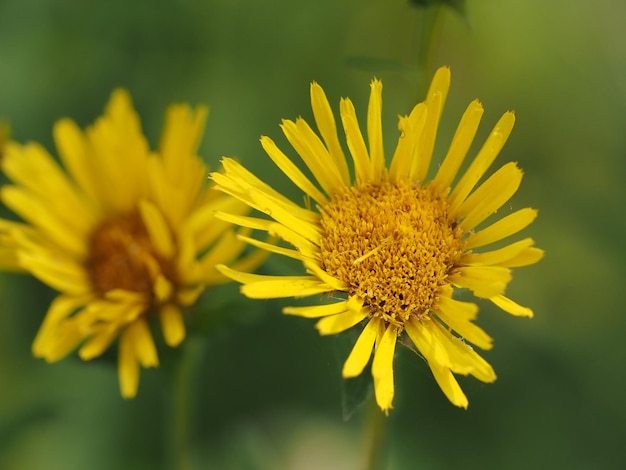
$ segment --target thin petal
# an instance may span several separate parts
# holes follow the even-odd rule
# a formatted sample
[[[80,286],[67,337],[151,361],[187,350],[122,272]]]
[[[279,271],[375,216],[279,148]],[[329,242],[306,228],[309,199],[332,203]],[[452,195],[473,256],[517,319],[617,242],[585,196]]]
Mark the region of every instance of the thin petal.
[[[523,174],[522,170],[518,168],[514,162],[510,162],[499,169],[468,197],[458,209],[450,212],[462,220],[459,225],[468,231],[475,227],[496,211],[510,199],[520,186]]]
[[[452,274],[448,277],[448,281],[458,287],[467,288],[471,290],[477,297],[486,298],[490,298],[501,294],[504,290],[511,279],[511,273],[509,269],[496,266],[478,266],[474,267],[464,267],[456,268]]]
[[[401,133],[396,149],[393,156],[390,168],[390,177],[392,181],[397,181],[409,178],[412,164],[416,154],[416,143],[419,142],[425,125],[427,113],[427,106],[423,103],[418,103],[413,109],[408,117],[400,117],[399,122],[399,129]]]
[[[413,181],[423,184],[426,178],[429,169],[435,142],[438,124],[442,109],[442,95],[437,91],[430,99],[427,105],[427,112],[424,126],[416,145],[416,153],[413,159],[409,177]]]
[[[342,301],[336,303],[321,305],[298,307],[286,307],[282,310],[284,314],[300,316],[306,318],[319,318],[331,315],[342,313],[348,310],[348,301]]]
[[[139,207],[142,219],[149,235],[152,246],[158,254],[166,258],[172,257],[175,250],[175,246],[172,234],[162,214],[154,204],[142,199],[139,203]]]
[[[490,350],[493,346],[493,340],[484,330],[469,320],[453,315],[457,312],[452,308],[448,308],[445,310],[440,307],[437,311],[437,315],[448,327],[453,329],[455,332],[466,340],[485,350]]]
[[[372,318],[367,324],[361,333],[354,346],[350,354],[344,364],[342,371],[343,378],[350,378],[359,376],[369,361],[377,335],[380,324],[380,319]]]
[[[354,326],[367,317],[367,310],[362,308],[362,301],[358,300],[354,295],[348,301],[349,310],[339,314],[325,317],[318,321],[316,325],[316,328],[321,335],[327,335],[340,333]]]
[[[463,255],[459,262],[460,265],[475,266],[481,265],[486,266],[495,265],[499,265],[515,258],[525,250],[533,245],[534,241],[530,238],[527,238],[508,245],[502,248],[482,253],[467,253]]]
[[[333,161],[337,162],[345,185],[349,185],[350,181],[350,177],[347,163],[338,136],[335,118],[327,98],[321,86],[314,82],[312,82],[310,91],[312,108],[317,127],[329,151],[330,157]]]
[[[367,121],[370,162],[372,170],[372,174],[375,181],[381,181],[385,168],[385,161],[383,145],[382,118],[382,81],[374,79],[371,83],[371,90],[368,108]]]
[[[392,403],[394,395],[393,360],[397,338],[397,327],[390,324],[387,328],[381,340],[377,345],[372,365],[372,375],[374,379],[375,394],[377,403],[382,410],[386,413],[392,408]]]
[[[133,398],[136,396],[139,382],[139,363],[135,352],[134,341],[130,332],[127,329],[121,336],[119,345],[118,358],[118,371],[120,387],[120,391],[123,398]]]
[[[500,266],[507,267],[507,268],[528,266],[536,263],[543,258],[544,254],[543,250],[533,247],[528,247],[523,250],[514,257],[497,264]]]
[[[405,329],[409,337],[419,351],[429,363],[434,363],[448,367],[452,366],[447,352],[439,342],[435,340],[430,328],[427,325],[433,321],[429,319],[420,320],[412,319],[404,324]]]
[[[182,313],[179,307],[168,302],[159,309],[159,315],[162,331],[166,344],[171,347],[176,347],[184,340],[186,332]]]
[[[278,246],[274,244],[264,242],[245,236],[241,235],[237,235],[238,239],[258,248],[265,250],[272,253],[279,254],[293,259],[304,260],[308,257],[295,250],[282,247]]]
[[[353,103],[348,99],[342,99],[340,103],[340,113],[348,147],[353,160],[357,182],[362,182],[373,181],[373,176],[368,151],[359,126],[358,121]]]
[[[99,356],[106,350],[117,336],[118,332],[117,325],[109,324],[102,328],[89,339],[79,350],[79,356],[84,360],[89,360]]]
[[[478,100],[474,100],[468,107],[461,119],[451,143],[449,150],[431,184],[437,192],[443,192],[451,186],[468,152],[476,133],[483,113],[483,108],[481,104]]]
[[[520,305],[508,298],[502,295],[498,295],[493,297],[489,299],[496,305],[506,312],[512,315],[517,316],[532,318],[533,316],[533,312],[530,308],[524,307]]]
[[[53,134],[56,146],[59,152],[60,158],[64,166],[85,195],[87,195],[92,202],[96,201],[100,198],[98,194],[99,187],[98,174],[94,169],[92,159],[88,158],[88,141],[80,129],[72,120],[64,118],[56,122],[53,129]]]
[[[135,356],[143,367],[153,367],[158,366],[158,358],[155,344],[146,320],[143,318],[139,318],[139,319],[127,327],[127,331],[131,338],[135,354]]]
[[[250,189],[250,195],[261,211],[269,215],[278,222],[309,240],[316,243],[320,238],[320,229],[316,219],[315,224],[303,219],[293,212],[292,208],[286,207],[274,200],[264,192],[253,189]],[[319,221],[319,214],[317,218]]]
[[[449,368],[453,372],[466,375],[469,374],[482,381],[488,383],[493,382],[496,378],[495,373],[490,365],[468,345],[457,337],[453,336],[447,328],[437,322],[433,322],[429,324],[430,330],[436,341],[438,341],[446,351],[450,360]]]
[[[500,119],[492,131],[481,149],[450,195],[450,200],[451,210],[455,211],[458,206],[462,204],[465,199],[485,173],[502,149],[512,130],[515,120],[514,114],[510,112],[506,112]]]
[[[67,224],[50,210],[44,201],[26,190],[17,186],[4,186],[0,191],[0,196],[6,205],[23,219],[41,230],[42,234],[67,252],[77,257],[85,257],[87,250],[86,237],[79,231],[74,230],[72,226]]]
[[[448,368],[439,365],[435,363],[429,363],[429,366],[437,383],[450,402],[456,406],[467,409],[469,402],[455,378]]]
[[[31,252],[18,252],[18,257],[19,265],[43,282],[61,292],[74,295],[82,295],[92,291],[91,286],[86,272],[72,260],[43,252],[39,253]]]
[[[251,298],[280,298],[296,296],[297,297],[317,294],[332,291],[332,287],[320,282],[316,277],[310,276],[271,276],[252,274],[233,270],[223,265],[215,266],[221,273],[227,277],[243,284],[242,289],[242,293]]]
[[[287,177],[299,188],[319,204],[323,205],[328,202],[327,198],[323,194],[297,167],[276,145],[273,140],[268,137],[264,136],[261,139],[262,147],[274,162]]]
[[[340,171],[335,162],[332,161],[328,152],[319,138],[302,118],[298,118],[295,122],[288,120],[283,120],[281,125],[284,135],[313,174],[324,191],[328,194],[333,194],[345,186]]]
[[[537,215],[537,210],[529,208],[524,208],[508,215],[489,226],[478,232],[470,234],[466,242],[466,249],[469,249],[486,245],[503,239],[522,230],[533,222]]]
[[[418,182],[423,183],[427,175],[435,143],[438,126],[444,104],[446,100],[450,84],[450,69],[447,67],[440,67],[436,72],[431,83],[425,102],[428,110],[423,132],[418,142],[417,153],[412,170],[411,179]]]

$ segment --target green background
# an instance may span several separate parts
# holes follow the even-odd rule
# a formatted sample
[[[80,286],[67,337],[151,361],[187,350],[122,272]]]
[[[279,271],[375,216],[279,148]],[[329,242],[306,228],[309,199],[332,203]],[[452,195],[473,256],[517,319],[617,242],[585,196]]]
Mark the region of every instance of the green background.
[[[526,231],[547,254],[539,265],[516,270],[507,294],[535,310],[534,320],[511,317],[483,302],[479,323],[495,338],[495,349],[484,354],[497,370],[498,380],[489,386],[461,376],[460,381],[471,403],[467,412],[450,405],[439,390],[424,362],[402,347],[396,357],[396,399],[388,423],[386,469],[625,468],[624,439],[626,435],[624,313],[626,136],[626,3],[619,1],[467,0],[465,17],[450,9],[443,10],[428,75],[440,64],[452,66],[452,85],[441,126],[435,159],[440,159],[466,105],[478,96],[486,108],[475,151],[504,110],[515,109],[517,124],[498,162],[517,161],[525,171],[524,183],[510,206],[539,208],[539,219]],[[279,190],[300,201],[301,195],[264,155],[257,138],[269,134],[292,156],[278,126],[282,118],[312,117],[307,93],[310,81],[319,81],[337,111],[340,96],[350,96],[364,117],[371,77],[382,78],[387,154],[392,153],[397,135],[397,115],[409,112],[420,89],[413,72],[423,13],[400,0],[272,2],[225,0],[150,1],[6,0],[0,3],[0,116],[10,121],[16,141],[40,141],[54,153],[50,130],[55,119],[68,115],[84,126],[99,116],[113,87],[128,87],[153,145],[157,141],[165,106],[174,100],[209,104],[211,110],[201,154],[214,169],[223,155],[235,157]],[[172,380],[183,356],[192,355],[189,435],[193,468],[257,469],[357,469],[364,463],[366,409],[357,410],[350,421],[342,421],[340,367],[349,338],[319,338],[310,320],[281,316],[280,309],[287,301],[251,301],[240,297],[234,284],[212,289],[201,300],[206,332],[193,335],[181,351],[160,348],[162,368],[142,371],[139,397],[127,402],[119,397],[114,352],[87,364],[72,356],[51,366],[30,356],[30,345],[53,293],[30,277],[3,275],[0,287],[0,469],[169,468],[174,394]],[[297,273],[297,266],[271,257],[266,271]]]

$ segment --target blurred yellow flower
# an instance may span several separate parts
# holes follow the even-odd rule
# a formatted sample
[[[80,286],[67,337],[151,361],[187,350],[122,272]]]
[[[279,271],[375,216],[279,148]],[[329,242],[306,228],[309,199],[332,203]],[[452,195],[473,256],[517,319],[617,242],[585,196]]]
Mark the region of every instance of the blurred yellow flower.
[[[443,392],[454,405],[466,408],[469,402],[452,374],[469,374],[486,383],[496,379],[493,368],[465,342],[470,342],[484,350],[492,347],[492,339],[473,322],[479,309],[475,304],[454,299],[454,288],[468,289],[477,297],[488,299],[511,315],[532,317],[532,311],[503,296],[511,277],[511,268],[536,263],[543,254],[529,237],[494,250],[475,253],[474,249],[498,242],[528,226],[534,219],[537,211],[528,208],[514,212],[488,226],[482,223],[507,202],[519,187],[523,173],[513,162],[505,165],[479,184],[507,139],[515,121],[510,111],[503,115],[466,171],[453,183],[476,134],[483,110],[478,100],[471,103],[462,118],[446,156],[432,180],[427,180],[438,124],[450,83],[449,68],[438,69],[425,100],[399,121],[400,136],[389,168],[385,163],[381,117],[382,83],[373,80],[367,116],[367,147],[360,130],[354,106],[348,98],[341,101],[340,114],[356,176],[352,178],[340,143],[333,113],[322,88],[314,82],[311,86],[312,109],[321,139],[303,119],[282,121],[283,132],[319,184],[314,184],[267,136],[261,139],[262,146],[278,167],[316,204],[317,210],[297,205],[271,188],[231,159],[224,159],[225,174],[213,173],[216,188],[235,197],[274,219],[254,218],[222,211],[216,217],[253,229],[265,231],[291,244],[295,249],[271,245],[246,237],[241,237],[254,246],[302,261],[308,274],[301,276],[270,276],[251,274],[223,266],[218,267],[224,274],[243,284],[242,293],[253,298],[299,297],[322,293],[346,293],[342,301],[321,305],[285,308],[284,313],[318,319],[317,328],[322,335],[340,333],[360,323],[366,323],[343,367],[343,378],[359,376],[375,350],[371,369],[377,403],[384,412],[391,408],[394,395],[393,360],[396,342],[405,333],[426,361]]]
[[[50,362],[59,360],[78,347],[81,359],[89,360],[102,354],[119,337],[118,365],[121,394],[129,399],[137,394],[140,367],[158,366],[157,351],[150,327],[151,320],[158,318],[165,342],[172,347],[179,345],[186,336],[183,308],[192,305],[206,286],[227,280],[214,267],[216,263],[233,262],[246,246],[230,229],[229,223],[215,219],[212,215],[218,209],[242,214],[249,210],[247,206],[207,187],[207,169],[195,153],[203,132],[208,109],[202,107],[192,110],[188,105],[173,105],[168,109],[159,146],[155,152],[150,150],[128,92],[116,89],[112,94],[103,116],[84,131],[69,119],[61,119],[54,127],[54,137],[64,169],[38,144],[7,143],[2,167],[12,184],[1,188],[1,200],[25,222],[0,220],[6,247],[13,248],[21,268],[60,292],[49,309],[32,346],[34,355]],[[245,269],[254,268],[257,254],[239,261]]]

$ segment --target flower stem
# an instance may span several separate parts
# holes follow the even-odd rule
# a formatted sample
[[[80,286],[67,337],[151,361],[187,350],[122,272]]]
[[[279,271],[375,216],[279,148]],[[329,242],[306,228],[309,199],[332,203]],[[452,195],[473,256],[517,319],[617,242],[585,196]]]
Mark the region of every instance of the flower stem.
[[[195,338],[187,338],[182,346],[181,355],[175,367],[171,411],[172,409],[171,450],[172,468],[179,470],[188,470],[192,468],[190,452],[190,432],[191,424],[190,420],[192,405],[191,401],[193,380],[197,364],[202,355],[202,343]]]
[[[387,418],[379,408],[374,398],[371,397],[366,425],[367,453],[366,470],[378,470],[382,468],[384,453],[384,448],[386,424]]]

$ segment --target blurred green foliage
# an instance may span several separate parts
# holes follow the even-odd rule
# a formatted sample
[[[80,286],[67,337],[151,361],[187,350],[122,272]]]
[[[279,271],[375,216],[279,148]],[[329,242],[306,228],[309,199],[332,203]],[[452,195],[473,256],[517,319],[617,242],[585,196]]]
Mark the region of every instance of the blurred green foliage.
[[[623,402],[626,318],[621,296],[626,274],[625,238],[626,118],[626,3],[619,1],[469,0],[465,19],[449,8],[443,12],[430,72],[443,63],[452,67],[452,83],[435,152],[441,158],[465,106],[478,96],[487,109],[474,152],[503,111],[515,109],[518,124],[498,161],[517,161],[527,173],[511,207],[539,207],[540,217],[527,232],[548,253],[539,265],[517,270],[508,294],[536,311],[534,320],[512,318],[483,302],[479,322],[495,339],[495,347],[485,355],[500,376],[492,386],[460,378],[471,404],[467,412],[449,405],[421,359],[399,347],[396,371],[397,396],[389,419],[388,468],[508,468],[624,468],[626,461],[621,438],[626,434],[626,407]],[[165,106],[174,100],[209,104],[211,111],[201,153],[214,169],[222,155],[234,156],[276,188],[299,201],[302,195],[275,169],[258,144],[259,135],[270,135],[291,156],[278,128],[281,118],[311,117],[307,87],[314,79],[324,87],[336,110],[340,96],[350,96],[363,117],[372,76],[382,78],[387,152],[394,151],[398,115],[409,112],[417,92],[413,70],[421,11],[402,0],[324,0],[313,2],[230,0],[137,1],[7,0],[0,2],[0,116],[9,121],[15,140],[41,142],[52,151],[52,122],[68,115],[84,126],[100,114],[111,90],[119,85],[130,89],[150,140],[156,144]],[[254,469],[357,468],[362,462],[362,412],[345,424],[341,417],[341,356],[336,354],[336,338],[319,338],[311,321],[281,316],[282,301],[251,301],[239,296],[235,285],[212,288],[203,298],[202,314],[215,319],[210,334],[193,336],[184,346],[198,352],[191,398],[191,462],[198,468]],[[114,355],[87,364],[72,356],[52,366],[30,357],[30,345],[53,294],[30,277],[3,275],[0,287],[0,469],[168,468],[171,431],[172,374],[185,351],[161,351],[162,368],[143,371],[138,398],[129,402],[119,398]],[[276,273],[299,268],[272,257],[264,269]]]

